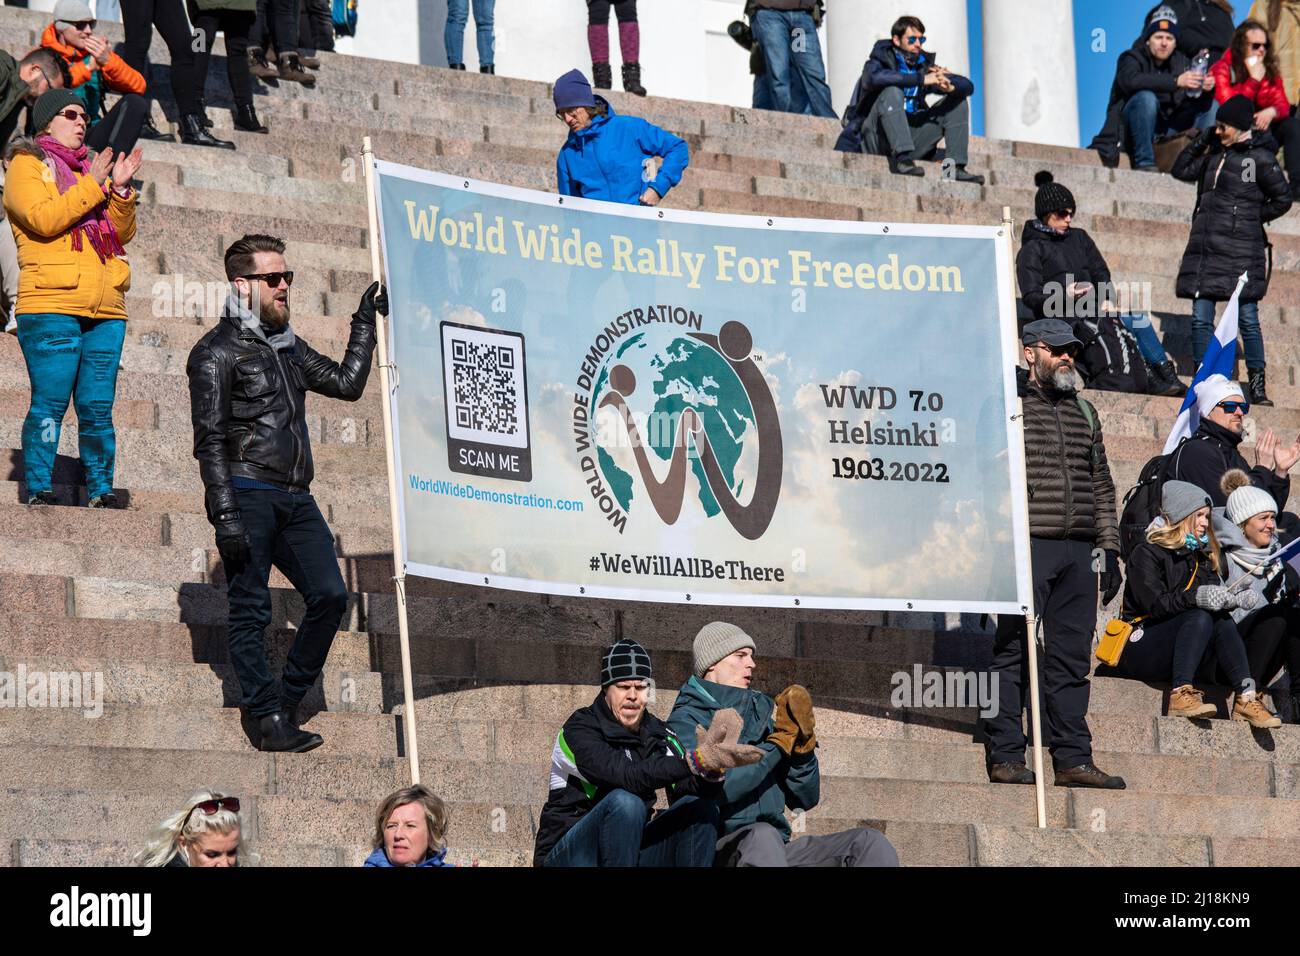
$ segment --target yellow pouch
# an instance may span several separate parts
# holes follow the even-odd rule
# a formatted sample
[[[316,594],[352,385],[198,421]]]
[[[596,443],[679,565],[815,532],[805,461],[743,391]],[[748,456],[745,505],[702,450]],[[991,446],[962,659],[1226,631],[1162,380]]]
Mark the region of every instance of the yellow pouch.
[[[1094,653],[1099,661],[1113,667],[1117,665],[1136,624],[1141,621],[1141,616],[1131,621],[1117,618],[1109,621]]]

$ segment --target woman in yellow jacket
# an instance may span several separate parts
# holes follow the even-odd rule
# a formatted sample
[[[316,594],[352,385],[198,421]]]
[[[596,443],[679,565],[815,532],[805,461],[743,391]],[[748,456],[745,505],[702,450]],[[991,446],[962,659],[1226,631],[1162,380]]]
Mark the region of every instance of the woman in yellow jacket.
[[[37,138],[12,142],[6,153],[7,169],[3,201],[17,246],[20,272],[17,306],[18,336],[28,370],[32,392],[31,405],[21,431],[28,505],[58,504],[52,490],[52,473],[64,414],[75,391],[80,453],[90,507],[117,507],[113,489],[115,445],[112,411],[127,314],[124,301],[131,277],[123,246],[134,237],[136,195],[129,185],[140,165],[141,150],[115,157],[108,148],[91,157],[84,143],[87,119],[83,103],[71,90],[59,89],[42,94],[31,109]]]

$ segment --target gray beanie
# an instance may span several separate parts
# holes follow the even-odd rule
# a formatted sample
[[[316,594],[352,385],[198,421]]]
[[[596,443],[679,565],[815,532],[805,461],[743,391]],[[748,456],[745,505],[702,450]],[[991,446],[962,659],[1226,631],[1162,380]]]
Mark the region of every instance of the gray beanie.
[[[714,621],[701,628],[694,640],[693,647],[695,677],[703,678],[707,671],[721,660],[738,650],[746,647],[756,651],[754,640],[740,628],[730,623]]]
[[[56,114],[70,106],[77,106],[85,108],[85,103],[70,89],[59,88],[49,90],[41,95],[31,108],[33,124],[37,133],[43,132],[49,125]]]
[[[81,0],[58,0],[53,11],[53,15],[56,22],[67,26],[77,22],[94,21],[96,18],[89,5]]]
[[[1199,509],[1212,506],[1211,498],[1199,487],[1185,481],[1169,480],[1164,483],[1161,495],[1161,511],[1169,522],[1176,525]]]

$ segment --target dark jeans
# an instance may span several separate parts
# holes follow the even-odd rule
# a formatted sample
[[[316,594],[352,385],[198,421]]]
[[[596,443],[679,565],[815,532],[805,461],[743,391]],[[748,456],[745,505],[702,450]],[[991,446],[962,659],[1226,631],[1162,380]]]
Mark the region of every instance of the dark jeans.
[[[299,24],[299,47],[303,52],[334,51],[334,32],[330,0],[302,0]]]
[[[753,76],[752,103],[752,108],[771,110],[775,108],[769,77],[765,74]],[[801,81],[796,73],[790,76],[790,112],[798,114],[810,114],[810,106]]]
[[[1250,673],[1244,644],[1233,620],[1227,612],[1212,613],[1197,607],[1155,624],[1142,623],[1142,638],[1127,644],[1115,669],[1117,675],[1152,682],[1170,681],[1173,687],[1193,684],[1197,678],[1206,683],[1215,681],[1215,662],[1226,672],[1230,686],[1236,689],[1254,689],[1253,685],[1247,685]]]
[[[1056,769],[1066,770],[1092,761],[1091,737],[1086,718],[1090,692],[1089,675],[1092,638],[1095,624],[1098,578],[1092,567],[1092,542],[1031,538],[1035,610],[1041,618],[1045,647],[1040,656],[1047,743]],[[1024,762],[1027,741],[1021,723],[1028,699],[1028,676],[1023,673],[1027,650],[1027,630],[1023,616],[1001,615],[995,635],[991,671],[997,677],[999,698],[997,715],[982,721],[990,763]]]
[[[1247,367],[1251,370],[1266,368],[1265,349],[1258,314],[1258,302],[1239,301],[1238,325]],[[1192,331],[1193,335],[1193,358],[1197,367],[1201,363],[1214,330],[1217,303],[1208,299],[1198,298],[1193,301]]]
[[[1169,112],[1162,111],[1155,91],[1143,90],[1130,97],[1122,109],[1126,140],[1134,168],[1155,165],[1154,139],[1159,135],[1170,132],[1179,132],[1199,125],[1199,118],[1202,112],[1201,98],[1185,102],[1179,109]]]
[[[250,34],[250,45],[264,49],[273,47],[278,55],[284,53],[297,53],[299,40],[298,31],[299,26],[297,0],[257,0],[257,16]]]
[[[224,565],[228,583],[229,618],[228,629],[230,656],[242,689],[241,706],[254,718],[271,715],[283,705],[295,707],[319,677],[347,605],[348,595],[335,558],[333,537],[311,494],[259,489],[236,489],[243,522],[249,534],[251,559],[241,567]],[[304,598],[306,609],[284,667],[281,689],[278,694],[264,650],[264,634],[272,619],[272,604],[268,584],[271,566],[275,565]]]
[[[201,93],[205,90],[211,58],[211,48],[219,29],[225,36],[227,74],[234,101],[239,106],[252,105],[251,78],[247,56],[249,34],[256,16],[248,11],[206,11],[196,10],[193,24],[199,49],[195,54],[196,80]]]
[[[149,110],[148,101],[141,95],[128,93],[121,96],[117,104],[90,128],[85,138],[85,143],[91,150],[98,151],[110,146],[116,152],[129,152],[134,148]]]
[[[773,110],[791,112],[791,78],[796,72],[801,79],[813,116],[835,117],[816,27],[811,14],[804,10],[782,11],[763,8],[757,11],[751,21],[753,37],[762,49],[772,94]]]
[[[1236,624],[1245,646],[1250,675],[1260,690],[1265,689],[1281,667],[1286,666],[1290,677],[1292,693],[1300,692],[1300,609],[1291,606],[1276,604],[1263,607],[1251,613]]]
[[[198,90],[194,76],[194,58],[191,46],[193,41],[181,0],[121,0],[125,39],[121,52],[123,59],[149,81],[150,74],[148,53],[152,38],[152,28],[156,25],[169,51],[172,89],[178,108],[183,115],[199,113]]]
[[[1119,317],[1123,324],[1134,336],[1140,352],[1147,363],[1154,366],[1170,361],[1169,357],[1153,327],[1149,313],[1140,314],[1121,314]]]
[[[647,822],[645,802],[633,793],[619,789],[609,793],[563,835],[547,856],[544,866],[554,867],[709,867],[714,859],[719,815],[716,801],[685,797]]]

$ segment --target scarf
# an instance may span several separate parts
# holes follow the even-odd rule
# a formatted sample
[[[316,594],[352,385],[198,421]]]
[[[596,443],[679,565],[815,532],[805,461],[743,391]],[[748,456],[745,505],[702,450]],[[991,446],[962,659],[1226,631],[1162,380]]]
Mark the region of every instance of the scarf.
[[[225,306],[225,314],[238,318],[242,327],[251,331],[277,351],[291,350],[296,342],[296,337],[290,325],[286,324],[282,330],[268,335],[258,316],[251,312],[239,299],[233,291],[228,294]]]
[[[112,257],[126,254],[117,232],[107,214],[107,205],[101,202],[84,215],[71,229],[71,244],[74,251],[82,251],[84,236],[96,253],[101,263]],[[76,150],[70,149],[49,135],[44,135],[35,140],[52,162],[57,189],[61,196],[76,184],[78,176],[89,173],[88,149],[84,144]]]
[[[928,67],[928,59],[923,52],[913,54],[897,53],[896,60],[899,72],[908,75],[925,74]],[[924,98],[925,87],[919,83],[916,87],[902,87],[905,100],[905,111],[909,114],[914,114],[927,108]]]

